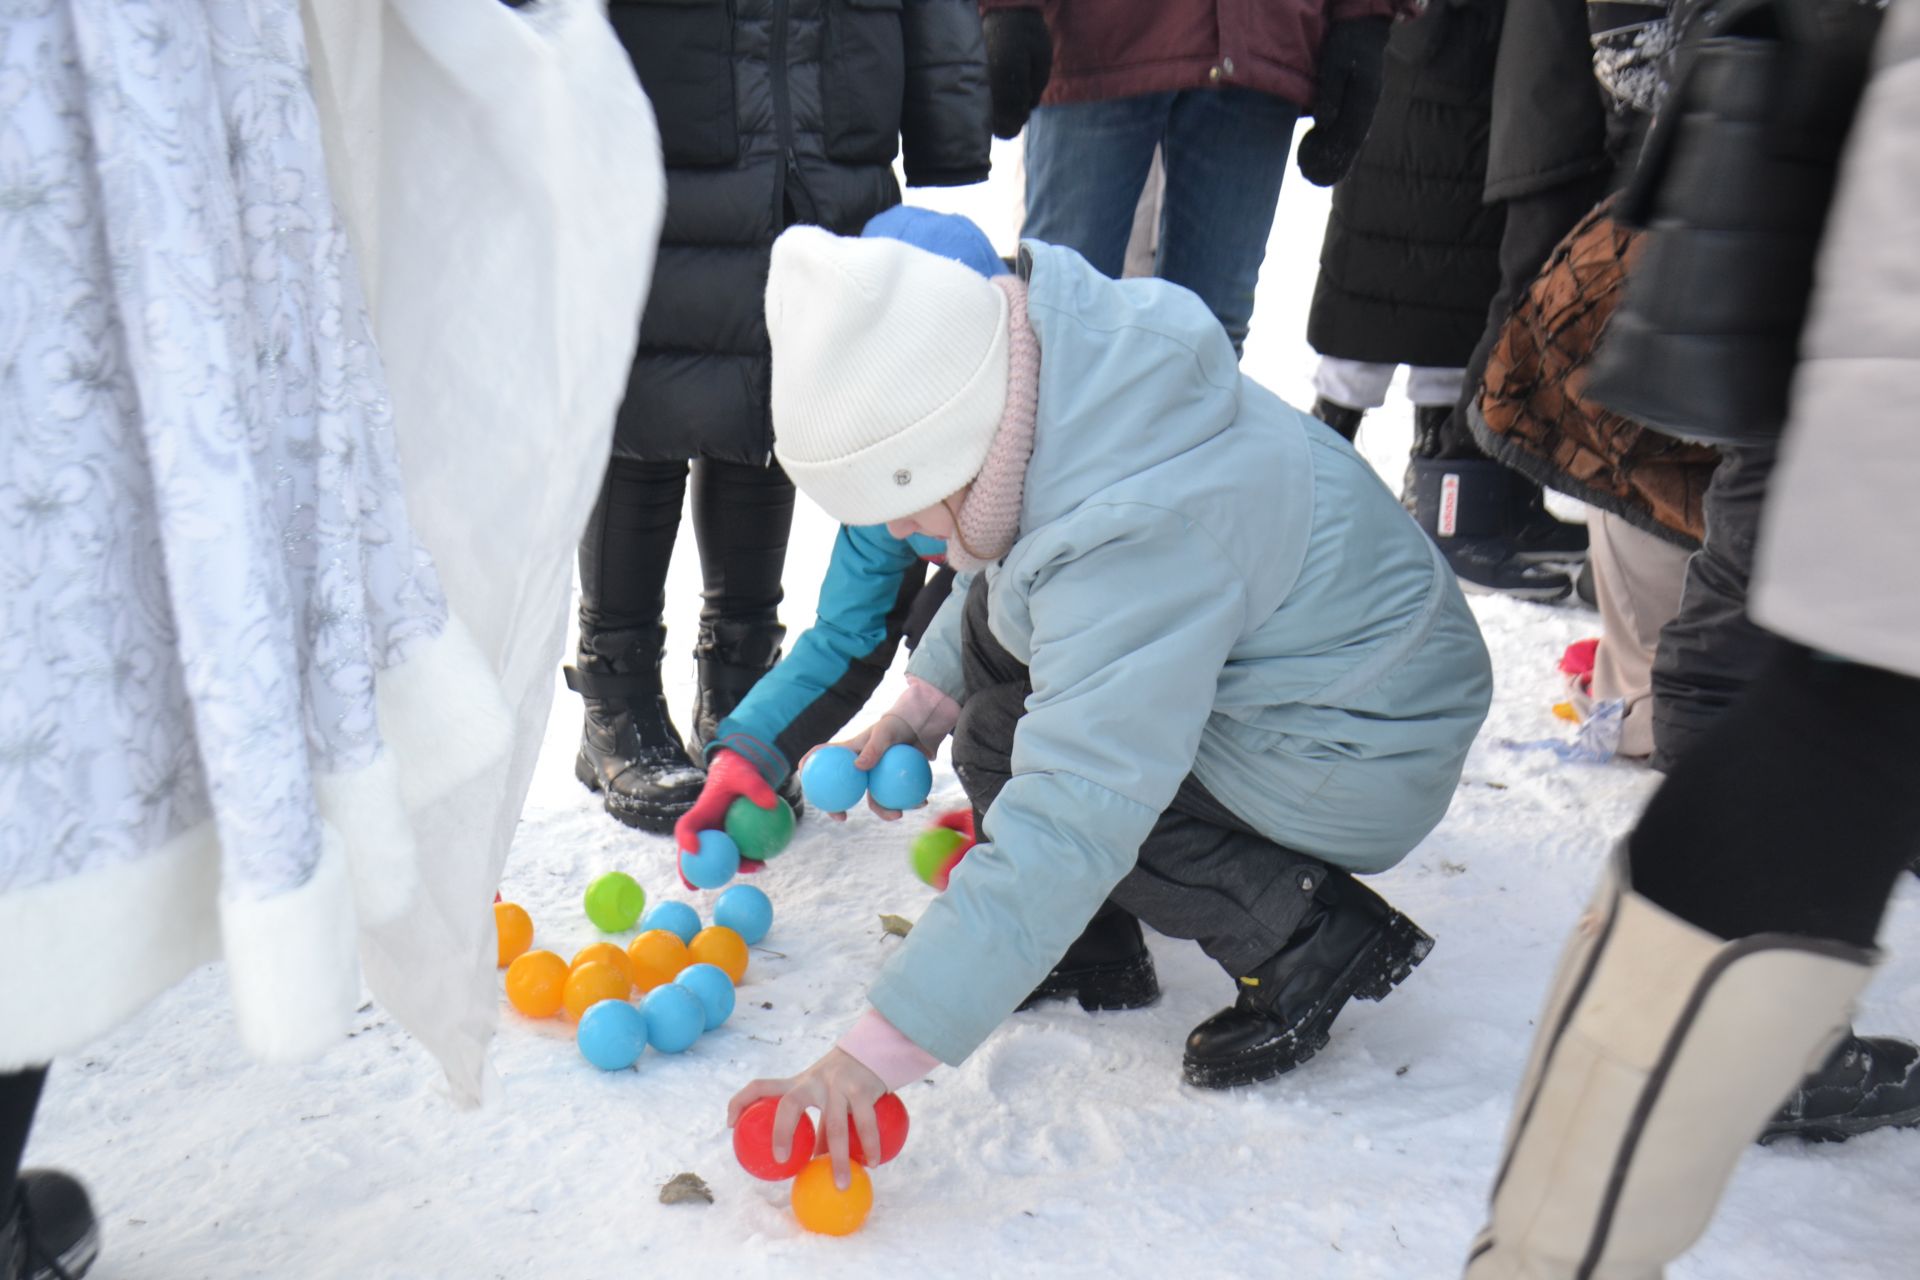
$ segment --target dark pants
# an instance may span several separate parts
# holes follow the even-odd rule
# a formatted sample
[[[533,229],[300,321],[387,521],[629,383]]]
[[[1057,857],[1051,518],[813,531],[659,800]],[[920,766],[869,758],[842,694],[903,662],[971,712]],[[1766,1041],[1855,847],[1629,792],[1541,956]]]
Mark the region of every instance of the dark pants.
[[[723,636],[774,634],[766,659],[778,645],[777,609],[782,599],[781,581],[795,498],[793,485],[777,466],[759,467],[709,460],[644,462],[613,458],[581,543],[582,628],[591,631],[620,631],[658,626],[664,613],[666,580],[686,496],[690,469],[693,481],[692,525],[700,550],[703,579],[701,622],[705,644],[716,631]]]
[[[1748,619],[1746,608],[1762,509],[1776,457],[1776,446],[1765,444],[1723,448],[1704,497],[1705,535],[1700,549],[1689,559],[1679,611],[1661,631],[1652,670],[1654,750],[1651,766],[1666,773],[1695,750],[1709,729],[1750,686],[1773,647],[1772,636]]]
[[[1283,948],[1308,912],[1315,888],[1334,871],[1318,860],[1264,838],[1226,808],[1191,774],[1140,848],[1136,865],[1111,892],[1109,901],[1167,936],[1193,940],[1234,978],[1246,975]],[[984,831],[983,816],[1010,776],[1014,734],[1032,689],[1028,670],[989,633],[985,576],[975,578],[963,617],[963,664],[967,695],[953,738],[953,764],[975,810],[977,828]]]
[[[14,1188],[31,1125],[46,1075],[46,1068],[40,1067],[9,1074],[0,1074],[0,1222],[11,1212]]]
[[[1800,646],[1770,640],[1750,689],[1702,733],[1651,800],[1629,842],[1634,887],[1644,896],[1719,937],[1733,939],[1764,932],[1782,932],[1830,939],[1870,947],[1897,877],[1920,850],[1920,679],[1821,657]]]

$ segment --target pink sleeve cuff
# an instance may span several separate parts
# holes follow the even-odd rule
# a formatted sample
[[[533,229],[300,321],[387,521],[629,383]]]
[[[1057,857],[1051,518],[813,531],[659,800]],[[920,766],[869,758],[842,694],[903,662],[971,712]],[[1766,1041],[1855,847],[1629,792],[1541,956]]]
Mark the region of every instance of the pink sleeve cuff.
[[[952,732],[960,712],[960,704],[936,686],[911,675],[907,678],[907,688],[887,712],[905,722],[914,732],[923,746],[933,749]]]
[[[839,1040],[837,1046],[879,1077],[889,1091],[896,1091],[925,1077],[940,1064],[938,1060],[900,1032],[876,1010],[870,1008]]]

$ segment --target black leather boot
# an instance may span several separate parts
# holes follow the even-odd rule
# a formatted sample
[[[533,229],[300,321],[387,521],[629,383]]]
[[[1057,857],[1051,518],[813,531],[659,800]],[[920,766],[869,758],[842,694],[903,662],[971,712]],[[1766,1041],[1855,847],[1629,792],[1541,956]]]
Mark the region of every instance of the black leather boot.
[[[1235,1004],[1199,1025],[1188,1037],[1184,1065],[1186,1081],[1202,1088],[1224,1088],[1253,1083],[1287,1072],[1310,1058],[1330,1041],[1330,1026],[1349,999],[1382,1000],[1427,956],[1434,942],[1430,936],[1347,873],[1332,870],[1315,890],[1312,910],[1279,953],[1240,979],[1240,995]]]
[[[585,723],[575,774],[585,786],[604,795],[606,812],[623,823],[653,833],[670,833],[676,820],[696,803],[704,781],[704,772],[690,760],[669,715],[661,684],[660,666],[665,629],[657,626],[606,632],[582,627],[578,665],[565,670],[568,687],[581,694],[585,704]]]
[[[1323,397],[1316,397],[1310,412],[1350,442],[1355,441],[1364,416],[1364,410],[1330,401]]]
[[[761,677],[779,661],[785,629],[777,624],[757,625],[721,621],[713,624],[702,623],[695,651],[698,675],[698,686],[692,724],[687,741],[687,753],[697,761],[705,761],[708,744],[715,738],[718,725],[741,703]],[[805,810],[797,769],[775,789],[798,816]]]
[[[1160,990],[1154,966],[1137,919],[1130,913],[1108,903],[1101,908],[1052,971],[1018,1007],[1023,1010],[1048,999],[1074,998],[1088,1011],[1133,1009],[1148,1006],[1158,999]]]
[[[1920,1046],[1894,1037],[1861,1037],[1849,1031],[1818,1070],[1804,1079],[1762,1132],[1760,1142],[1769,1143],[1783,1137],[1797,1137],[1811,1141],[1839,1141],[1877,1129],[1920,1127]]]
[[[68,1175],[52,1170],[31,1170],[20,1173],[12,1204],[0,1207],[0,1280],[80,1280],[97,1259],[100,1241],[98,1223],[84,1187]]]

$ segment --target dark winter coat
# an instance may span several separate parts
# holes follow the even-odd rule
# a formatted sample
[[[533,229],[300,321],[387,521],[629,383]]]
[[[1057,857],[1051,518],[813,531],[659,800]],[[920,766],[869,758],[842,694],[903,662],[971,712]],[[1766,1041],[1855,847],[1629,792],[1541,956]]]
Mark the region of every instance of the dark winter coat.
[[[1596,76],[1586,0],[1517,0],[1506,5],[1493,84],[1493,108],[1485,198],[1496,202],[1533,195],[1571,181],[1612,171],[1605,100]]]
[[[1041,105],[1094,101],[1154,93],[1235,86],[1275,95],[1304,108],[1311,105],[1319,47],[1327,26],[1332,22],[1389,15],[1413,7],[1404,0],[981,0],[982,9],[1041,8],[1054,44],[1052,71]]]
[[[668,207],[652,286],[628,390],[616,423],[615,453],[642,461],[704,457],[759,465],[771,457],[770,353],[762,306],[771,242],[789,224],[806,221],[848,235],[900,198],[891,163],[902,152],[909,186],[961,185],[983,180],[989,170],[990,108],[984,49],[974,0],[612,0],[609,13],[658,117],[668,180]]]
[[[1491,101],[1490,89],[1500,17],[1498,0],[1435,0],[1420,19],[1396,27],[1387,46],[1384,86],[1369,134],[1351,172],[1335,187],[1308,324],[1308,342],[1322,355],[1379,363],[1464,368],[1485,327],[1489,302],[1498,285],[1503,209],[1483,204]]]

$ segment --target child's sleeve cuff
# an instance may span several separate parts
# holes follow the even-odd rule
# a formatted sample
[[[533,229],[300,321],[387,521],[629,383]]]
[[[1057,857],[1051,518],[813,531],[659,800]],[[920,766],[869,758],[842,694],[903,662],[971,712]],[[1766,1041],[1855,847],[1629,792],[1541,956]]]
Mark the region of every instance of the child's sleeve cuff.
[[[870,1008],[838,1041],[837,1046],[879,1077],[891,1093],[927,1076],[941,1062],[898,1030],[876,1010]]]

